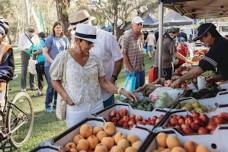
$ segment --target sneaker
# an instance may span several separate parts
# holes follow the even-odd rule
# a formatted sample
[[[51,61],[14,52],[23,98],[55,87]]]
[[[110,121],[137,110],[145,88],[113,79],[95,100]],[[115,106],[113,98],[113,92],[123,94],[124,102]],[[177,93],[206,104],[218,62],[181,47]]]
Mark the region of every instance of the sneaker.
[[[50,113],[53,111],[51,107],[48,108],[47,109],[46,107],[45,112]]]

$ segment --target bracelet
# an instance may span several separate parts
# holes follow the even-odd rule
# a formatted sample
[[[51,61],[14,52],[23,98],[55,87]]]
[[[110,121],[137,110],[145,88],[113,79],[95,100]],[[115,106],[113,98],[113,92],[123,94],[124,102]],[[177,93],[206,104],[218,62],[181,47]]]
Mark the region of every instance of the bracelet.
[[[117,80],[117,76],[116,75],[112,75],[112,78],[114,78],[114,80]]]
[[[120,96],[122,90],[125,88],[118,88],[117,92]]]

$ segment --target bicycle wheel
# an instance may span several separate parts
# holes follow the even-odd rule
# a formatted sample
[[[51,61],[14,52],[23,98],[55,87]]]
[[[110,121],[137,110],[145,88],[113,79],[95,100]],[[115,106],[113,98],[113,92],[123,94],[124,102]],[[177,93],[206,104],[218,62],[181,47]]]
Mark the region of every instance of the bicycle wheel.
[[[32,101],[28,94],[24,92],[21,92],[17,94],[13,100],[12,103],[9,103],[9,107],[7,121],[7,126],[9,130],[10,135],[10,139],[13,145],[18,148],[19,147],[23,145],[29,138],[31,135],[33,127],[34,119],[34,114],[32,105]]]

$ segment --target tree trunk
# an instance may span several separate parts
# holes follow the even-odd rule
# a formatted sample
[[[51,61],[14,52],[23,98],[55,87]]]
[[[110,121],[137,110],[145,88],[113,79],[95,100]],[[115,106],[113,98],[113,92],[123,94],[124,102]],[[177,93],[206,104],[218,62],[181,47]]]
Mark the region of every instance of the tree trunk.
[[[70,0],[54,0],[56,1],[56,5],[57,11],[58,20],[62,22],[64,26],[64,32],[67,37],[70,38],[70,34],[68,30],[69,23],[68,19],[68,15],[67,10],[69,8]]]
[[[26,12],[26,25],[29,26],[30,26],[31,22],[30,21],[30,2],[27,0],[25,0]]]

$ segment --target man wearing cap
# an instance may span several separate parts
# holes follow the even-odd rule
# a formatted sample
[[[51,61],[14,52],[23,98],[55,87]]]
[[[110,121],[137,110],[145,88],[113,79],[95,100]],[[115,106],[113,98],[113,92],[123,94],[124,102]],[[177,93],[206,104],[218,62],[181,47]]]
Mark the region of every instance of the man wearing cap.
[[[136,76],[136,82],[135,89],[137,89],[139,87],[144,85],[145,81],[144,61],[143,44],[144,39],[143,38],[143,33],[141,32],[143,25],[143,21],[141,17],[137,16],[133,18],[132,21],[131,29],[127,31],[125,31],[124,35],[123,44],[123,48],[124,64],[126,72],[126,75],[127,77],[133,74]]]
[[[199,63],[198,67],[193,67],[190,71],[181,77],[172,84],[173,87],[178,87],[181,83],[185,81],[196,77],[202,74],[204,71],[211,70],[215,71],[218,74],[212,78],[214,81],[223,80],[228,80],[228,52],[228,40],[227,40],[220,35],[216,29],[215,25],[211,23],[207,23],[200,25],[198,28],[198,32],[197,37],[193,39],[194,41],[199,40],[205,44],[210,47],[209,51],[205,56]]]
[[[21,91],[26,91],[26,80],[27,72],[30,56],[31,55],[30,52],[28,52],[33,44],[35,43],[35,38],[34,34],[35,32],[34,28],[30,27],[28,28],[27,28],[26,32],[22,33],[19,38],[18,44],[18,48],[21,52]],[[30,89],[34,90],[35,88],[35,75],[30,73],[29,74],[29,79]]]
[[[118,77],[119,72],[121,71],[122,65],[122,59],[123,57],[116,39],[112,34],[103,30],[97,28],[97,40],[94,44],[94,46],[92,49],[91,53],[96,55],[102,62],[104,67],[106,78],[106,79],[111,81],[114,85]],[[77,24],[81,23],[86,24],[91,24],[91,20],[95,19],[94,17],[90,16],[90,14],[85,10],[78,10],[69,14],[69,19],[70,25],[69,29],[73,29],[77,28]],[[106,107],[114,103],[114,95],[102,89],[101,94],[101,99],[103,99],[99,102],[103,102],[104,107]]]
[[[135,96],[133,94],[126,91],[122,88],[117,88],[115,85],[105,78],[104,68],[103,67],[102,62],[96,55],[92,54],[92,48],[97,39],[96,37],[97,29],[91,25],[85,24],[78,24],[75,33],[74,43],[74,47],[67,51],[63,51],[58,54],[55,59],[51,66],[50,71],[53,86],[67,104],[66,115],[67,126],[70,127],[74,125],[87,117],[91,114],[99,111],[103,109],[103,103],[99,102],[101,93],[101,88],[111,93],[117,93],[125,96],[132,100],[135,100]]]

